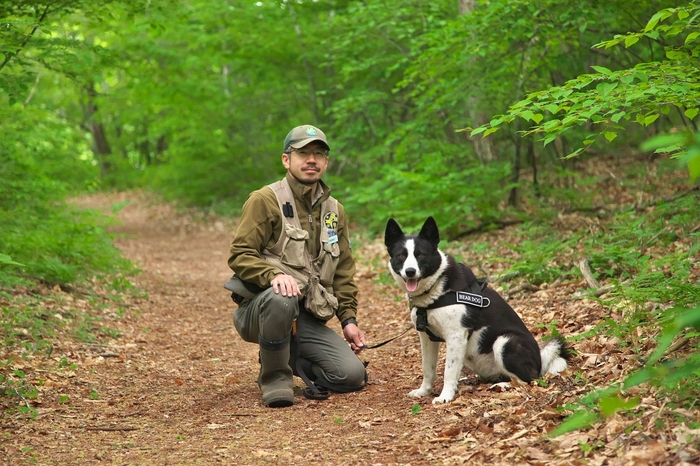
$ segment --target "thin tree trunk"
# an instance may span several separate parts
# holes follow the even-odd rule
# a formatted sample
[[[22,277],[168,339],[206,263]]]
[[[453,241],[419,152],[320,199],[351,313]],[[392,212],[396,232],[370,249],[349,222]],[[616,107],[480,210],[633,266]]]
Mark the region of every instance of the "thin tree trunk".
[[[97,110],[97,106],[95,102],[96,92],[93,83],[85,89],[88,97],[85,117],[88,125],[88,128],[93,138],[93,152],[98,163],[101,177],[104,178],[112,169],[112,165],[109,159],[112,151],[105,134],[104,126],[95,117]]]
[[[482,163],[488,163],[495,160],[495,150],[491,139],[479,136],[471,140],[474,142],[474,149],[477,156]],[[477,110],[479,102],[475,96],[479,94],[478,89],[466,100],[467,111],[471,122],[471,126],[476,127],[486,124],[489,120],[489,116]],[[466,15],[475,9],[475,0],[458,0],[458,10],[460,15]]]
[[[309,98],[314,120],[314,124],[318,125],[320,120],[318,109],[313,71],[307,55],[308,48],[306,46],[304,37],[295,12],[294,8],[289,4],[290,13],[293,19],[294,28],[299,40],[301,47],[301,54],[303,58],[303,62],[309,89]]]

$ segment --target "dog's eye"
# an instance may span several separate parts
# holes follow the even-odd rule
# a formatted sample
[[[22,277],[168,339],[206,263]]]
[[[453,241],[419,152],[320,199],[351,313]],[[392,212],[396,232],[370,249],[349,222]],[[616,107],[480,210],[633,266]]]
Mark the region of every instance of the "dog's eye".
[[[406,255],[404,254],[400,254],[399,253],[398,258],[402,260],[406,259]]]
[[[425,255],[421,253],[420,252],[417,256],[418,259],[421,259],[425,257]]]

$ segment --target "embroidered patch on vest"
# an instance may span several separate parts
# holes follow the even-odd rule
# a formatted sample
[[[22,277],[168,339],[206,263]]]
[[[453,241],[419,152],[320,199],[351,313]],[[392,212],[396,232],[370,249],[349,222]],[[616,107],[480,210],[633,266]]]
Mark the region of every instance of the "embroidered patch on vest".
[[[490,304],[490,300],[486,297],[476,294],[465,292],[458,291],[456,294],[456,301],[460,303],[469,304],[478,307],[488,307]]]
[[[337,213],[333,212],[328,212],[324,217],[324,223],[327,229],[332,230],[337,230],[338,226],[338,217]],[[330,232],[329,230],[329,234],[330,236]]]
[[[338,242],[337,230],[338,226],[338,216],[336,212],[328,211],[325,216],[323,220],[324,224],[327,229],[328,239],[328,244],[333,244]]]

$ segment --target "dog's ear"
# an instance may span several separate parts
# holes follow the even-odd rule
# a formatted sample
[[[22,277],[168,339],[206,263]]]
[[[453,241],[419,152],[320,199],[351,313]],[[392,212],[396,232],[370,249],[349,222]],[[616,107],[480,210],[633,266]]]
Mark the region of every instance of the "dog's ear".
[[[387,223],[385,231],[385,244],[388,250],[398,241],[404,237],[404,233],[396,221],[392,218],[390,218]]]
[[[426,240],[437,249],[440,241],[439,231],[436,223],[433,217],[431,216],[426,219],[426,220],[423,226],[420,231],[418,236]]]

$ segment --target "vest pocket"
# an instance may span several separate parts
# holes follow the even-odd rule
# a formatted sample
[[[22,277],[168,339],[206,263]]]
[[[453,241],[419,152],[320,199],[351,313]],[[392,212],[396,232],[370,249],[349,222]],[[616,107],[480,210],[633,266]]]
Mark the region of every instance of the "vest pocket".
[[[320,259],[320,283],[326,286],[332,285],[339,258],[340,251],[338,243],[331,244],[323,243],[323,249],[322,256]]]
[[[309,285],[309,290],[305,300],[305,308],[317,318],[324,321],[327,321],[334,316],[336,311],[338,308],[338,301],[331,291],[327,290],[319,281],[318,277],[313,277]]]
[[[280,260],[284,264],[293,268],[305,268],[305,244],[309,234],[305,231],[297,228],[292,225],[285,223],[284,227],[287,238],[285,242]]]

